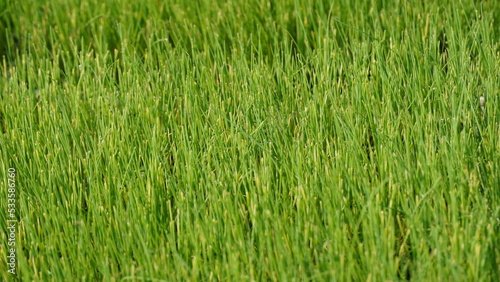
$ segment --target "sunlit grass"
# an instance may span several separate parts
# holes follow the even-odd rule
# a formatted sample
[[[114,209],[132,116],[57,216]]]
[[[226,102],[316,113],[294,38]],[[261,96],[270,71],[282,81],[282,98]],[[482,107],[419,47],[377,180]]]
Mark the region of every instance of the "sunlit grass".
[[[17,242],[18,277],[24,280],[294,280],[433,280],[494,281],[500,279],[500,204],[500,122],[499,118],[500,60],[500,6],[497,2],[385,1],[247,1],[56,1],[0,3],[0,54],[3,58],[0,74],[1,184],[5,192],[9,166],[17,170],[19,222]],[[6,271],[6,244],[0,250],[1,278],[13,278]],[[6,192],[1,194],[0,222],[6,231]]]

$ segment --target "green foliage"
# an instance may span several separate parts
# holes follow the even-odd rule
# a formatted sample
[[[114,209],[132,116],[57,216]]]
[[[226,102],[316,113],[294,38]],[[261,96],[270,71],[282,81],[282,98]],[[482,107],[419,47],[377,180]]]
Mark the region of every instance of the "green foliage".
[[[17,169],[19,220],[17,246],[19,277],[23,280],[296,280],[435,280],[494,281],[500,279],[500,130],[500,32],[499,27],[500,5],[495,1],[416,1],[230,0],[222,1],[43,0],[37,1],[0,1],[0,139],[1,229],[6,230],[7,168]],[[0,250],[1,278],[11,278],[5,269],[7,252],[5,243]],[[481,95],[485,100],[484,111],[479,103]]]

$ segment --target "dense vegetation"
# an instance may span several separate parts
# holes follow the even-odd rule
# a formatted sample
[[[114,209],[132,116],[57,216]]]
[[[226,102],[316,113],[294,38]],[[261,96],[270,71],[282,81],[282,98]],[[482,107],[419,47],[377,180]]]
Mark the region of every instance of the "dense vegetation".
[[[7,183],[9,167],[17,170],[17,277],[26,280],[273,280],[363,280],[500,281],[500,23],[500,1],[295,0],[149,1],[117,0],[58,0],[16,1],[0,0],[0,192],[2,241],[7,243]],[[6,269],[8,247],[4,242],[0,250],[0,278],[13,279]]]

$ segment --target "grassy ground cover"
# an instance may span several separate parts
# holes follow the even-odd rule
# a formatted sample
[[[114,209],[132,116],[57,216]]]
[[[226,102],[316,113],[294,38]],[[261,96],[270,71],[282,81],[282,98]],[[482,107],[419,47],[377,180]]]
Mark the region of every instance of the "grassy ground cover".
[[[3,244],[0,250],[0,276],[4,281],[15,277],[7,272],[8,250],[7,210],[8,168],[16,169],[16,230],[17,278],[25,280],[169,280],[273,280],[353,280],[500,281],[500,20],[499,1],[296,0],[150,1],[116,0],[63,0],[13,1],[0,0],[0,206],[0,224]]]

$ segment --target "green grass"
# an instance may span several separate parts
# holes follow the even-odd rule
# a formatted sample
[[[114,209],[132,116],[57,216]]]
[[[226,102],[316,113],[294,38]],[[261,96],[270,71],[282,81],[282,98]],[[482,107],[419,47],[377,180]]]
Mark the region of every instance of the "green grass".
[[[8,167],[17,170],[17,279],[38,281],[89,280],[151,281],[168,280],[284,281],[291,280],[386,281],[499,281],[500,273],[500,4],[496,1],[389,1],[253,0],[197,1],[67,0],[12,1],[0,0],[0,185],[0,226],[3,231],[0,252],[1,280],[14,279],[7,271],[7,211]],[[480,96],[485,97],[485,109],[480,108]]]

